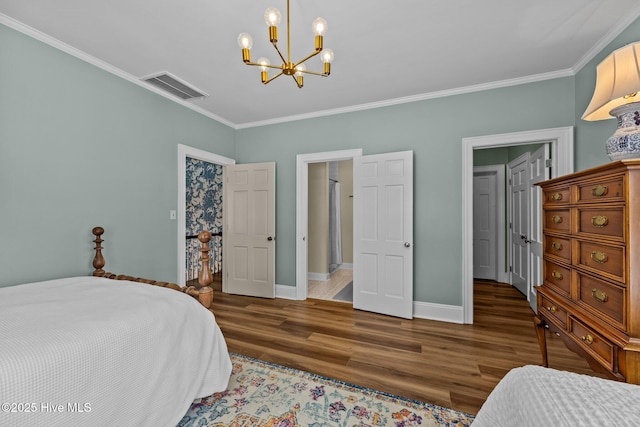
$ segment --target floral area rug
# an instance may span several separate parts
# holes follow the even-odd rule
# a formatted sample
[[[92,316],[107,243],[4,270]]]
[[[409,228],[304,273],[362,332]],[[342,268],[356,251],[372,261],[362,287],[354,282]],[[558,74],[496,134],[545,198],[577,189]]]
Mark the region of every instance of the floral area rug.
[[[342,427],[387,426],[408,427],[412,426],[461,427],[470,426],[474,416],[435,405],[411,400],[302,371],[231,353],[233,367],[228,390],[195,401],[178,426],[219,427],[284,427],[305,426],[318,427],[331,426]]]

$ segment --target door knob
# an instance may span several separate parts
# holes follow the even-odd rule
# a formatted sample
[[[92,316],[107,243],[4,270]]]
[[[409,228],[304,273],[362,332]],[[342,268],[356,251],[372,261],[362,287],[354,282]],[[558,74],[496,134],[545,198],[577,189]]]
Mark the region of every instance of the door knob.
[[[268,236],[267,239],[268,241],[272,241],[276,239],[275,238],[271,236]]]
[[[405,248],[407,248],[411,247],[411,244],[409,242],[405,242],[404,245]]]
[[[531,243],[532,241],[528,239],[529,238],[525,235],[520,235],[521,239],[523,239],[524,243]]]

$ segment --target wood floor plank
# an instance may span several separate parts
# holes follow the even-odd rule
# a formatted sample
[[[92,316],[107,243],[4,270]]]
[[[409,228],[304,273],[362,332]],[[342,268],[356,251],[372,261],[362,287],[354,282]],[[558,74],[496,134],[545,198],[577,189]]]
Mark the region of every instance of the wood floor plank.
[[[533,322],[533,313],[523,295],[509,285],[483,281],[474,284],[474,325],[464,325],[421,319],[408,320],[356,310],[349,303],[308,299],[304,301],[253,298],[227,294],[216,290],[212,309],[227,341],[230,351],[351,383],[475,414],[499,380],[513,367],[542,363]],[[548,334],[549,363],[553,368],[597,376],[583,359],[568,350],[558,337]]]

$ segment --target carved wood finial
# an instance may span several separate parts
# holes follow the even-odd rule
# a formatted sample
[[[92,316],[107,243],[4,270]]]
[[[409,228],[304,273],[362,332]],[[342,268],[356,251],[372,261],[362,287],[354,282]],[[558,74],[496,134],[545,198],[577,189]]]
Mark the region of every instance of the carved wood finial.
[[[100,236],[104,233],[104,229],[101,227],[94,227],[92,230],[92,234],[96,236],[96,239],[92,241],[96,244],[95,248],[94,248],[96,252],[93,261],[93,266],[95,269],[92,276],[102,277],[105,275],[105,271],[102,269],[105,265],[105,260],[102,254],[102,248],[101,244],[103,241]]]
[[[201,242],[202,246],[200,250],[201,254],[201,267],[198,279],[199,288],[208,287],[213,281],[213,279],[209,263],[209,251],[211,250],[208,243],[211,239],[211,233],[208,231],[203,231],[198,234],[198,240]]]
[[[198,234],[198,240],[201,242],[202,246],[200,250],[201,254],[201,267],[198,279],[198,300],[207,309],[211,306],[213,299],[213,289],[209,286],[213,281],[212,275],[209,262],[210,258],[209,256],[210,248],[208,243],[212,237],[210,231],[203,231]]]

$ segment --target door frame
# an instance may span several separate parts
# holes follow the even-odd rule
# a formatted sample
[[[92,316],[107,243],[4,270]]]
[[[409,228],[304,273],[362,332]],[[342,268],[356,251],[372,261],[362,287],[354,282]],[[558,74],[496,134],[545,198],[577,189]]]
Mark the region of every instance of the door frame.
[[[473,149],[493,148],[514,145],[522,145],[540,143],[551,143],[552,171],[551,178],[574,172],[574,145],[573,126],[554,128],[502,134],[462,138],[462,206],[463,215],[462,234],[462,281],[463,323],[473,324],[473,185]]]
[[[504,282],[508,280],[508,272],[505,268],[505,261],[506,257],[505,246],[506,245],[505,238],[505,165],[497,164],[498,165],[473,166],[473,174],[480,173],[486,174],[488,173],[496,175],[496,207],[497,211],[496,216],[496,240],[497,244],[496,259],[497,264],[496,269],[496,280],[500,282]],[[472,191],[473,193],[473,184]],[[473,206],[473,198],[472,203]],[[472,259],[473,262],[473,254]]]
[[[305,154],[300,154],[296,156],[296,300],[303,300],[307,299],[308,261],[307,241],[308,231],[308,163],[315,163],[346,160],[351,160],[355,157],[362,156],[363,148],[355,149]]]
[[[186,158],[192,158],[223,166],[230,164],[235,164],[236,160],[182,144],[178,144],[178,198],[177,221],[178,270],[177,284],[184,287],[186,283],[185,279],[186,261]]]

